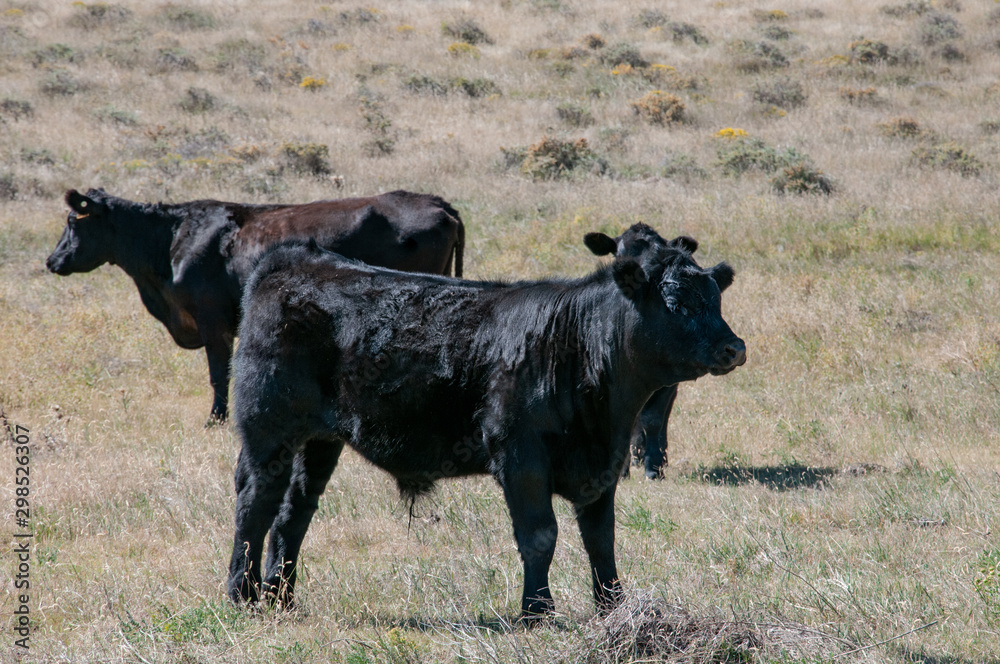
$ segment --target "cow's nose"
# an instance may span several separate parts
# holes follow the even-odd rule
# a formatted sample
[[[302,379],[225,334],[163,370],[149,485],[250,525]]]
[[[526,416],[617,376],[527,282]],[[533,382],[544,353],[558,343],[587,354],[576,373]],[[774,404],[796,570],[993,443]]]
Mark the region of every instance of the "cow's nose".
[[[722,359],[727,367],[732,368],[743,365],[746,360],[746,349],[745,344],[741,339],[737,339],[725,345],[722,355]]]

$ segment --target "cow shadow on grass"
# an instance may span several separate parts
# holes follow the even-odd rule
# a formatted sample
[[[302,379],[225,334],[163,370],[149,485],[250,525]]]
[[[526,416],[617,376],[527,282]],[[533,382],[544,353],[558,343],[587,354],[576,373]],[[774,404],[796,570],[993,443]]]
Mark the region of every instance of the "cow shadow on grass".
[[[822,488],[826,486],[830,478],[838,473],[837,469],[826,467],[816,467],[799,464],[749,467],[737,465],[719,465],[711,467],[702,467],[689,475],[694,479],[710,484],[736,486],[751,484],[759,484],[775,491],[784,491],[805,488]]]

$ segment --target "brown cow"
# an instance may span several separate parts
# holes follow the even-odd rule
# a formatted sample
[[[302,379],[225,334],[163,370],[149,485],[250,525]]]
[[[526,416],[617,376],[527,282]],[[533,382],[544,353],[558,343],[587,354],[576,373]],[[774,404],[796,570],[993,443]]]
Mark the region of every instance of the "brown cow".
[[[71,210],[59,244],[45,262],[50,271],[62,275],[90,271],[106,263],[119,265],[133,280],[148,311],[164,324],[179,347],[191,349],[205,347],[214,395],[210,422],[226,420],[230,361],[240,313],[240,301],[244,285],[259,255],[267,248],[284,240],[314,238],[320,246],[366,263],[406,271],[446,274],[461,276],[465,228],[456,209],[438,196],[396,191],[371,197],[330,200],[297,205],[251,205],[205,200],[177,204],[139,203],[112,196],[101,189],[91,189],[84,195],[71,189],[65,199]]]

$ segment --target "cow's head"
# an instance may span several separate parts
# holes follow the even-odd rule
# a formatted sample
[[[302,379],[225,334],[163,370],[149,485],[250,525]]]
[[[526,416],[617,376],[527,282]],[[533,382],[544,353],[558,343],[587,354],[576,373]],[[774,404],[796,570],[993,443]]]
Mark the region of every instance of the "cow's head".
[[[108,262],[114,262],[112,253],[114,230],[109,218],[109,209],[106,192],[99,189],[91,189],[84,195],[75,190],[68,191],[65,197],[66,203],[71,209],[67,219],[67,224],[57,246],[46,260],[46,266],[52,272],[62,275],[90,271]]]
[[[693,238],[683,236],[667,241],[648,225],[636,224],[615,239],[599,232],[585,235],[585,243],[596,255],[614,255],[611,271],[618,288],[635,306],[642,319],[635,339],[641,346],[633,350],[643,359],[661,364],[671,375],[683,380],[696,378],[707,373],[719,375],[729,372],[746,361],[745,343],[733,333],[721,315],[721,293],[733,283],[734,270],[724,262],[707,269],[698,266],[692,255],[699,245]]]

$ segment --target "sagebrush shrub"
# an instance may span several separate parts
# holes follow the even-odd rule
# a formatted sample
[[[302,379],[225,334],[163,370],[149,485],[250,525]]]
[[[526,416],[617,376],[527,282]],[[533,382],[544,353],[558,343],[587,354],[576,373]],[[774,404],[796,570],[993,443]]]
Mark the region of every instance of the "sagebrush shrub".
[[[949,62],[965,62],[969,59],[967,55],[955,45],[951,43],[947,43],[935,52],[937,56]]]
[[[34,114],[34,107],[29,101],[16,99],[7,97],[0,101],[0,119],[5,119],[9,118],[15,121],[25,118],[31,118]]]
[[[0,173],[0,200],[15,200],[17,197],[19,189],[14,174],[9,172]]]
[[[212,56],[217,70],[242,70],[253,73],[265,68],[267,56],[267,50],[263,45],[251,41],[245,38],[226,40],[217,46]]]
[[[576,69],[574,65],[570,62],[564,61],[558,61],[551,64],[551,71],[561,78],[565,78],[572,74]]]
[[[754,19],[758,22],[764,23],[769,22],[780,22],[788,20],[788,15],[785,11],[778,9],[772,10],[754,10],[753,15]]]
[[[783,194],[789,193],[798,194],[831,194],[834,190],[834,184],[831,178],[808,163],[804,162],[781,168],[770,181],[771,187],[776,193]]]
[[[219,104],[217,97],[208,90],[203,88],[193,86],[186,89],[184,96],[179,103],[180,107],[187,112],[192,113],[204,113],[215,109]]]
[[[560,120],[574,127],[584,127],[592,125],[594,121],[593,117],[588,109],[578,103],[572,102],[563,102],[556,107],[556,113]]]
[[[356,9],[343,11],[339,13],[339,21],[342,25],[349,26],[364,26],[369,27],[378,24],[384,20],[384,15],[378,9],[357,7]]]
[[[776,24],[769,24],[762,27],[760,31],[761,35],[767,39],[775,41],[788,41],[794,34],[792,31],[782,25]]]
[[[450,80],[449,84],[452,90],[466,95],[472,98],[479,98],[502,94],[498,85],[490,79],[482,77],[467,79],[463,77],[457,77]]]
[[[642,77],[651,84],[663,88],[680,91],[687,90],[697,90],[703,83],[704,79],[691,75],[684,75],[676,71],[675,67],[659,64],[653,64],[648,68],[637,70]]]
[[[979,127],[982,133],[989,135],[994,135],[1000,133],[1000,118],[992,118],[990,119],[986,119],[979,123]]]
[[[802,85],[799,81],[784,76],[779,78],[758,82],[752,90],[752,98],[759,103],[789,109],[795,108],[805,105],[806,95]]]
[[[493,40],[489,36],[473,19],[464,19],[454,23],[444,23],[442,26],[442,32],[444,35],[468,44],[474,45],[481,44],[494,44]]]
[[[449,45],[446,50],[449,55],[456,58],[463,57],[469,57],[473,59],[479,59],[481,56],[481,52],[478,47],[463,41],[455,42]]]
[[[851,54],[852,61],[864,64],[894,64],[896,60],[895,56],[891,51],[889,46],[883,42],[867,39],[861,39],[850,43],[849,47]]]
[[[534,179],[556,179],[568,176],[574,170],[585,168],[602,172],[606,169],[606,165],[590,147],[586,139],[564,140],[546,136],[536,143],[524,150],[524,155],[520,168],[522,173]]]
[[[288,142],[281,146],[281,154],[285,159],[286,164],[295,172],[314,175],[327,175],[332,172],[332,168],[328,160],[329,154],[328,146],[324,144]]]
[[[838,95],[847,102],[853,105],[875,105],[881,103],[881,99],[875,87],[859,88],[852,88],[848,86],[842,86],[838,88]]]
[[[407,90],[414,93],[438,96],[442,96],[446,95],[448,91],[448,86],[427,75],[418,74],[414,74],[405,78],[402,82],[403,87]]]
[[[685,22],[669,21],[658,29],[662,31],[665,36],[670,38],[675,43],[680,43],[689,40],[699,46],[703,46],[709,44],[709,39],[699,27],[693,24]]]
[[[771,174],[778,169],[810,162],[808,157],[793,148],[776,149],[756,137],[735,134],[731,137],[721,138],[717,146],[717,163],[725,175],[736,176],[755,170]]]
[[[139,124],[138,118],[133,112],[117,108],[115,105],[107,105],[97,109],[94,113],[97,118],[103,122],[125,126],[135,126]]]
[[[932,6],[930,0],[909,0],[899,5],[889,5],[883,6],[879,9],[885,14],[896,17],[900,17],[917,16],[925,14],[932,10]]]
[[[88,83],[80,79],[67,70],[57,69],[49,72],[40,84],[40,89],[43,94],[50,96],[72,96],[84,91],[89,87]]]
[[[179,47],[173,48],[162,48],[158,50],[155,62],[156,68],[160,71],[198,71],[199,67],[194,57],[184,49]]]
[[[607,66],[613,67],[625,64],[638,68],[648,67],[650,63],[642,57],[638,48],[631,44],[624,42],[619,42],[602,50],[599,56],[600,61]]]
[[[637,15],[632,18],[632,23],[639,27],[646,29],[661,27],[667,24],[669,20],[665,13],[658,9],[645,9],[640,11]]]
[[[132,11],[120,5],[99,2],[88,5],[82,2],[74,2],[75,14],[68,19],[71,26],[84,29],[92,29],[120,23],[132,17]]]
[[[580,39],[580,43],[586,48],[592,50],[598,50],[606,46],[606,42],[601,35],[594,33],[590,33]]]
[[[392,122],[386,113],[383,98],[363,88],[358,98],[360,114],[364,128],[368,133],[370,137],[362,146],[370,156],[382,156],[390,154],[394,151],[396,142],[396,134],[392,129]]]
[[[652,124],[665,125],[683,122],[685,117],[685,104],[676,96],[659,90],[655,90],[648,93],[641,98],[630,102],[633,111],[644,120]]]
[[[917,120],[911,117],[905,116],[901,116],[892,118],[878,125],[879,131],[884,135],[896,138],[915,138],[920,136],[925,132]]]
[[[912,162],[924,168],[940,169],[955,172],[965,177],[972,177],[980,174],[984,165],[979,159],[965,148],[953,142],[916,146],[911,153]]]
[[[689,154],[668,152],[663,161],[660,171],[660,175],[667,178],[678,178],[686,180],[698,179],[702,179],[708,176],[708,172],[698,164],[696,160]]]
[[[161,10],[161,16],[174,27],[181,30],[208,30],[216,27],[216,21],[212,14],[193,7],[168,3]]]
[[[38,67],[57,62],[61,62],[76,63],[81,62],[84,58],[83,54],[68,45],[60,43],[54,43],[42,48],[36,49],[29,54],[28,58],[34,67]]]
[[[926,46],[933,46],[960,38],[963,33],[957,19],[950,15],[942,12],[933,11],[924,16],[919,27],[919,41]]]
[[[769,69],[782,68],[788,66],[788,59],[777,44],[766,40],[755,42],[742,40],[732,43],[730,48],[736,55],[734,66],[737,70],[746,73],[754,73]]]
[[[56,157],[48,148],[38,148],[26,147],[21,149],[20,157],[22,162],[47,166],[53,166],[56,162]]]

